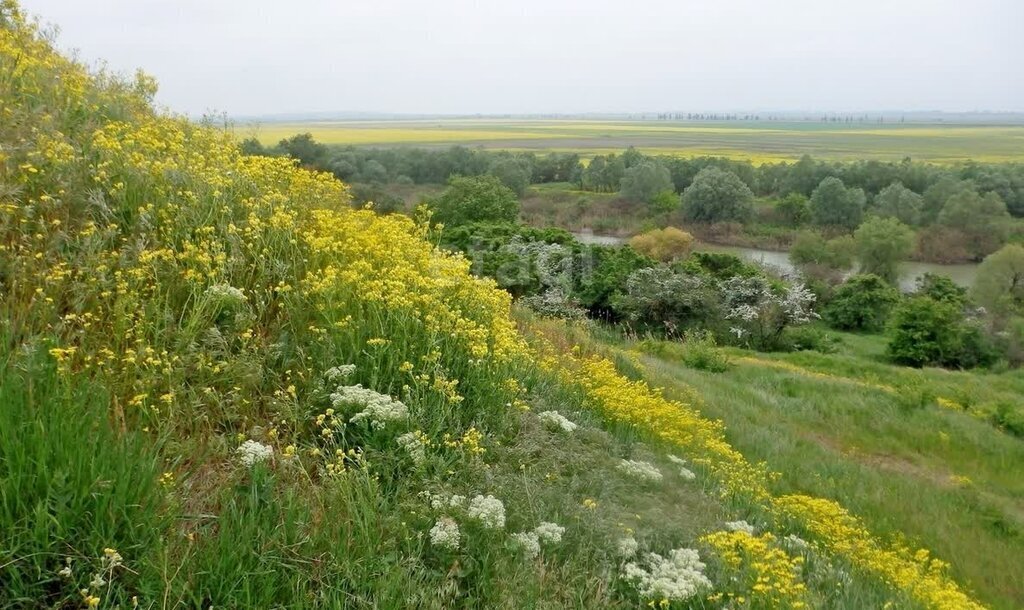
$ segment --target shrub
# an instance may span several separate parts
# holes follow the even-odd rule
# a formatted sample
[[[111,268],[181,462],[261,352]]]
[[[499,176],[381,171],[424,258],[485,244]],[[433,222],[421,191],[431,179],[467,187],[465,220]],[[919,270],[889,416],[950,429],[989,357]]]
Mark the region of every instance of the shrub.
[[[841,179],[833,177],[826,177],[818,186],[811,195],[810,204],[813,218],[816,224],[823,226],[835,226],[851,230],[856,228],[861,222],[865,201],[865,193],[860,189],[846,188]]]
[[[734,334],[739,342],[755,349],[766,350],[784,349],[783,332],[789,327],[807,323],[819,316],[811,310],[816,297],[801,284],[778,289],[770,285],[764,277],[743,278],[735,277],[720,283],[722,298],[726,311],[725,318],[731,325],[730,332]]]
[[[684,348],[682,360],[685,365],[691,368],[712,372],[725,372],[730,366],[729,358],[718,347],[713,333],[707,330],[700,331],[687,329],[684,333],[683,340]]]
[[[715,320],[720,317],[718,292],[712,281],[704,277],[675,271],[665,265],[635,271],[626,279],[624,292],[614,300],[613,307],[625,318],[647,329],[671,333]]]
[[[898,281],[899,264],[908,256],[913,246],[913,233],[908,227],[894,218],[875,217],[868,220],[858,227],[855,234],[860,273],[875,274],[893,285]]]
[[[469,178],[457,177],[451,179],[447,189],[438,197],[427,200],[427,205],[434,212],[433,221],[453,226],[476,222],[515,222],[519,213],[519,202],[515,193],[494,176],[478,176]]]
[[[926,297],[916,296],[905,300],[893,313],[889,330],[888,354],[895,362],[917,367],[930,365],[960,368],[969,368],[994,362],[997,355],[991,343],[983,334],[977,324],[965,319],[961,309],[954,304],[936,301]]]
[[[669,170],[656,161],[646,160],[625,170],[621,182],[621,195],[626,198],[647,203],[653,203],[656,196],[664,192],[672,193],[674,187]]]
[[[705,223],[726,222],[746,222],[753,216],[753,194],[747,185],[732,172],[712,167],[706,167],[697,174],[691,184],[685,190],[682,196],[683,212],[686,220]]]
[[[669,262],[687,256],[693,243],[693,235],[674,227],[667,227],[663,229],[655,229],[633,237],[629,243],[632,248],[642,254],[660,262]]]
[[[899,301],[899,295],[896,289],[877,275],[869,274],[854,275],[836,289],[823,312],[824,319],[832,327],[844,330],[862,330],[875,331],[883,329],[892,307]]]

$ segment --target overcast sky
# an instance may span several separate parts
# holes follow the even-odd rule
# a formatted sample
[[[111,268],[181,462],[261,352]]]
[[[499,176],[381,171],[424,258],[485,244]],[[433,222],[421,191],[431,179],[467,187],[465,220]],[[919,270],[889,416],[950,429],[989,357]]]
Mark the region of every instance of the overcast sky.
[[[160,80],[159,101],[177,111],[195,114],[218,110],[235,116],[308,111],[361,111],[414,113],[497,113],[792,110],[1024,110],[1024,0],[497,0],[492,2],[459,0],[21,0],[24,7],[61,29],[59,44],[90,61],[104,59],[112,69],[130,71],[140,67]]]

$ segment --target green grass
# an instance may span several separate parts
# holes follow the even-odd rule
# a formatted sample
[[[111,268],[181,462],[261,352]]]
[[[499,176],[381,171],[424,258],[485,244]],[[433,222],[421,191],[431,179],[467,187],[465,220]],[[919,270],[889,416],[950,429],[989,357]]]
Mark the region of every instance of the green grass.
[[[851,383],[880,381],[898,387],[925,387],[939,393],[973,394],[979,402],[1012,395],[1020,383],[1020,374],[954,373],[936,370],[915,371],[882,363],[880,338],[842,334],[846,353],[827,355],[810,352],[767,356],[733,349],[733,366],[726,373],[708,373],[686,367],[679,359],[644,354],[641,359],[645,376],[672,396],[690,397],[694,389],[701,398],[705,415],[725,421],[729,441],[751,460],[763,460],[782,476],[778,484],[785,490],[834,499],[865,519],[873,531],[889,535],[904,535],[953,562],[955,575],[995,608],[1019,608],[1024,600],[1024,483],[1018,467],[1024,463],[1024,442],[977,417],[931,404],[918,407],[904,396]],[[835,377],[831,379],[739,361],[743,356],[783,362]]]
[[[969,160],[996,162],[1024,160],[1020,141],[1024,133],[1024,125],[971,125],[910,123],[900,124],[840,124],[788,121],[750,121],[709,123],[676,121],[440,119],[411,121],[363,121],[272,123],[236,126],[239,138],[255,134],[267,146],[297,133],[311,132],[317,140],[328,144],[364,146],[447,146],[458,144],[494,149],[543,152],[572,151],[590,157],[634,146],[646,153],[685,156],[708,155],[750,160],[757,163],[793,160],[807,153],[817,158],[841,160],[872,159],[899,160],[907,156],[920,160],[944,163]]]

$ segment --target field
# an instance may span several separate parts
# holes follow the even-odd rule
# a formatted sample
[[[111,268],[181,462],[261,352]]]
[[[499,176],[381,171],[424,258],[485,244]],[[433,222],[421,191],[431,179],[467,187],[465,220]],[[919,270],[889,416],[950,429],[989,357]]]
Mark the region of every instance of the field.
[[[813,122],[754,121],[718,122],[546,120],[437,120],[370,122],[366,121],[239,124],[235,130],[239,137],[254,135],[267,146],[296,133],[309,132],[320,142],[335,145],[374,146],[447,146],[457,144],[500,150],[548,152],[553,151],[579,152],[585,157],[619,151],[631,145],[648,154],[691,156],[708,155],[749,160],[759,163],[793,160],[807,153],[815,157],[840,160],[867,159],[897,160],[908,157],[942,164],[968,160],[999,162],[1024,160],[1024,125],[967,125],[910,123],[898,124],[840,124]]]

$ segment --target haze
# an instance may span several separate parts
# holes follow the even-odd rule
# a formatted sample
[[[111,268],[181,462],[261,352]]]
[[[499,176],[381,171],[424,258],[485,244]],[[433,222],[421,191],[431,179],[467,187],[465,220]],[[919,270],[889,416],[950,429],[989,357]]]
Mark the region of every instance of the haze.
[[[1014,0],[863,0],[843,2],[818,0],[624,1],[555,2],[548,0],[505,2],[378,0],[373,2],[248,0],[243,1],[23,0],[24,7],[60,28],[59,45],[90,62],[105,59],[111,69],[128,72],[140,67],[160,80],[159,102],[184,113],[225,112],[233,116],[332,111],[457,114],[781,110],[859,111],[868,110],[1024,111],[1024,39],[1016,31],[1024,21],[1024,3]]]

